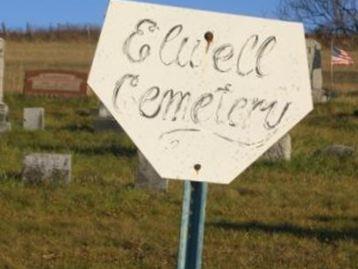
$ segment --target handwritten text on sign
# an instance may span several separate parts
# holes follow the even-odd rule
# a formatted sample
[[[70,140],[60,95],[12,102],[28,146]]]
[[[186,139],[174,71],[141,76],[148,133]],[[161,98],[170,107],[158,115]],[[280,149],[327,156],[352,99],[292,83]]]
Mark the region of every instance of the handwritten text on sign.
[[[153,165],[164,178],[202,180],[223,183],[229,182],[263,153],[310,111],[312,107],[302,26],[297,24],[204,12],[121,1],[113,1],[110,5],[89,80],[90,85]]]

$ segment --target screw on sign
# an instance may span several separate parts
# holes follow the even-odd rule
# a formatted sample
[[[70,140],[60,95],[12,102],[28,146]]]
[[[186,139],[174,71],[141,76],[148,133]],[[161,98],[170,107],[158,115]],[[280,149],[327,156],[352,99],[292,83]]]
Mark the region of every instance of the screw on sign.
[[[303,26],[301,24],[256,18],[125,1],[111,1],[109,6],[90,74],[88,83],[162,178],[185,180],[181,233],[178,263],[178,268],[200,268],[204,226],[207,183],[217,183],[228,184],[234,179],[309,113],[313,109]]]

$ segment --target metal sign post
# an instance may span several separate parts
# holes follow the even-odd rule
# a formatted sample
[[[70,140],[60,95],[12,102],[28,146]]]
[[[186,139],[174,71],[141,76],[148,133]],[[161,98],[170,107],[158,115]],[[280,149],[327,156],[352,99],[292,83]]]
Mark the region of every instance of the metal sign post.
[[[208,186],[206,182],[228,184],[254,162],[310,112],[313,108],[311,88],[308,69],[304,28],[302,24],[296,23],[180,8],[122,0],[111,0],[108,9],[89,77],[88,84],[162,178],[185,180],[184,196],[178,262],[177,269],[200,269],[203,244],[206,197]]]
[[[182,215],[180,233],[180,241],[179,248],[177,269],[201,269],[202,257],[204,233],[205,217],[205,210],[207,197],[208,183],[204,182],[200,182],[186,181],[184,184],[184,189]]]

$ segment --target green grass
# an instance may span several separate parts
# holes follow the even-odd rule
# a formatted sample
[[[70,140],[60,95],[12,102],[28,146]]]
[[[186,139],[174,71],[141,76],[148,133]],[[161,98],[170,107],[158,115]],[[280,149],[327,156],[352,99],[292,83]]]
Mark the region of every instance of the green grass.
[[[92,126],[94,116],[90,113],[99,106],[96,98],[66,100],[46,98],[30,98],[17,94],[8,94],[5,99],[11,110],[12,132],[0,135],[0,268],[175,268],[180,219],[182,182],[171,181],[168,193],[155,193],[134,189],[136,158],[136,149],[125,134],[107,133],[93,133]],[[292,162],[266,163],[256,163],[231,184],[227,186],[211,184],[209,188],[204,254],[204,268],[353,268],[358,268],[358,154],[347,158],[327,157],[313,154],[316,150],[333,143],[344,144],[358,148],[358,118],[352,114],[358,106],[358,96],[349,97],[344,95],[325,105],[321,105],[292,131],[294,153]],[[31,152],[54,152],[71,153],[73,157],[73,182],[67,186],[54,186],[48,185],[32,186],[21,183],[22,155]],[[22,129],[22,110],[28,106],[40,106],[46,109],[46,131],[27,132]]]

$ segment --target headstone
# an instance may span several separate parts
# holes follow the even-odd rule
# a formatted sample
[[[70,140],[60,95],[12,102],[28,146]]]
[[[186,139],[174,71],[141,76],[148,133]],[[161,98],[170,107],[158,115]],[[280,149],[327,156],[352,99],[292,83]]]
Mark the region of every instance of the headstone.
[[[352,147],[344,145],[335,144],[326,147],[315,152],[315,155],[335,156],[338,157],[348,157],[353,155],[355,151],[356,150]]]
[[[93,126],[95,132],[103,132],[110,131],[119,132],[123,132],[123,130],[121,127],[108,110],[103,104],[101,104],[98,111],[98,116],[95,118]]]
[[[24,108],[24,113],[23,126],[25,130],[41,130],[45,128],[45,123],[44,116],[45,112],[44,108]]]
[[[291,159],[292,146],[291,145],[291,138],[290,134],[287,134],[282,138],[275,144],[266,152],[264,154],[261,158],[261,160],[267,161],[271,162],[284,160],[285,161],[290,161]]]
[[[4,100],[3,99],[4,80],[4,76],[5,62],[4,57],[5,59],[5,43],[4,39],[0,38],[0,101]]]
[[[156,172],[152,166],[141,152],[138,149],[138,160],[137,171],[136,180],[135,184],[136,188],[152,190],[159,191],[166,191],[168,187],[168,180],[166,179],[161,178],[159,174]]]
[[[7,105],[5,103],[1,102],[0,103],[0,133],[3,133],[8,131],[11,130],[11,124],[9,121],[8,117],[9,113],[9,109]]]
[[[99,112],[98,110],[99,117],[106,118],[114,117],[112,115],[105,106],[101,103],[99,107]]]
[[[4,39],[0,38],[0,133],[2,133],[11,130],[11,125],[8,119],[9,112],[9,108],[8,107],[3,101],[3,95],[4,87],[3,89],[4,81],[4,75],[5,63],[4,59],[5,53],[5,43]]]
[[[29,95],[42,95],[62,97],[78,97],[87,95],[87,74],[78,72],[71,71],[55,70],[35,70],[33,71],[27,71],[25,75],[24,94]]]
[[[324,103],[328,101],[328,93],[323,89],[323,85],[322,62],[322,58],[321,53],[322,47],[320,43],[313,39],[307,39],[306,41],[307,53],[309,69],[311,84],[312,91],[312,95],[314,103]]]
[[[330,97],[329,93],[326,90],[322,89],[312,89],[312,96],[314,103],[318,104],[321,103],[325,103],[329,101]]]
[[[307,48],[307,53],[309,68],[312,88],[321,89],[322,89],[323,85],[322,66],[322,60],[321,53],[322,47],[320,43],[313,39],[308,39],[306,40]]]
[[[31,183],[39,183],[43,182],[56,183],[69,183],[71,180],[71,155],[63,154],[47,154],[38,153],[25,156],[23,163],[23,169],[22,178],[24,182]]]

